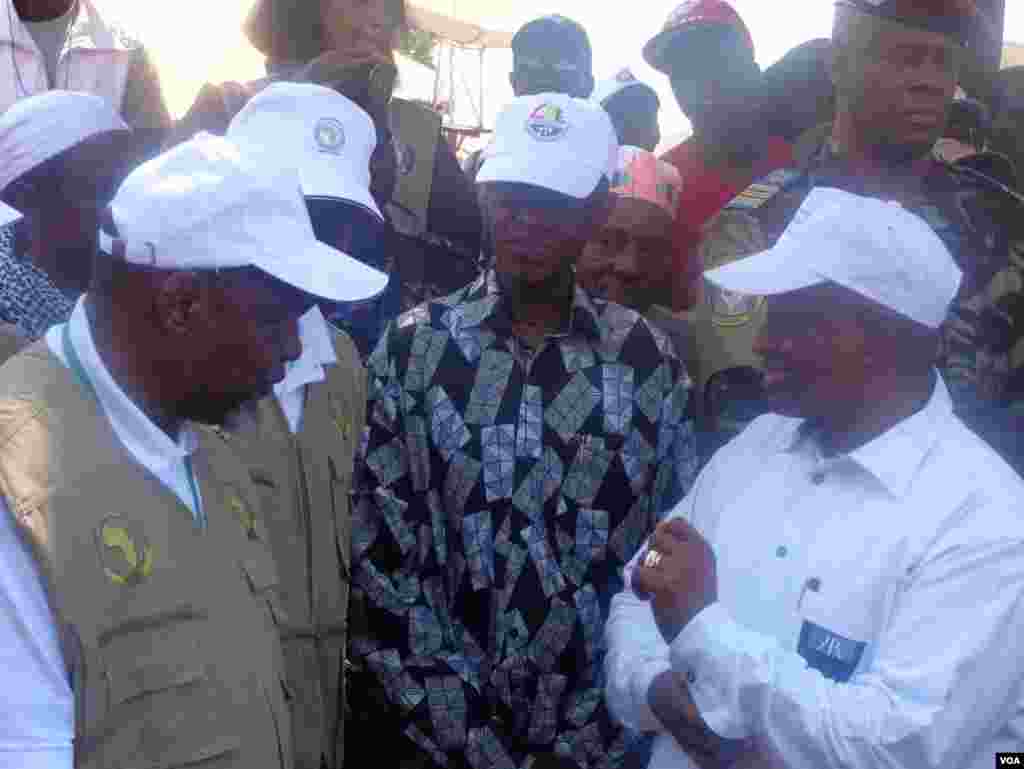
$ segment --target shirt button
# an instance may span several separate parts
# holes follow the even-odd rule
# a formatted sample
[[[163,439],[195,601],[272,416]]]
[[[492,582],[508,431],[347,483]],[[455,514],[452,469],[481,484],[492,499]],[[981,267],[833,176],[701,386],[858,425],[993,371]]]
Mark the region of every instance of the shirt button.
[[[788,548],[785,546],[779,546],[776,551],[776,556],[779,558],[785,558],[788,553]]]
[[[811,480],[814,485],[819,485],[823,484],[826,478],[826,475],[824,471],[816,471],[811,475]]]
[[[807,583],[807,588],[813,592],[819,592],[821,587],[821,582],[820,578],[814,577],[809,579]]]
[[[697,679],[696,674],[691,670],[686,673],[686,679],[689,684],[695,684]]]

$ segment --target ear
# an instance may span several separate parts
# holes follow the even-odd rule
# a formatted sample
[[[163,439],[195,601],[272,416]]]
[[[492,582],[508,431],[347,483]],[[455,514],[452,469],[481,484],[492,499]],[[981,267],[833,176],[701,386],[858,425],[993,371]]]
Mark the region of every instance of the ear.
[[[188,337],[207,324],[211,309],[211,290],[202,277],[193,272],[171,272],[161,278],[157,287],[155,301],[158,327],[172,336]]]
[[[585,99],[589,99],[593,93],[595,85],[595,80],[592,74],[588,72],[583,76],[583,91],[579,98]]]
[[[518,95],[517,90],[517,79],[515,71],[509,72],[509,83],[511,87],[514,94]]]

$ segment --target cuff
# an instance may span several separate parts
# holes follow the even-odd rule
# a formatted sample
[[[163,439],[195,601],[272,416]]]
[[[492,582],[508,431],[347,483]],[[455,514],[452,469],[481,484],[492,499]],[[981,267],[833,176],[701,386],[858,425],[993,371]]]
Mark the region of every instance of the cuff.
[[[670,657],[673,669],[685,675],[691,696],[707,726],[723,739],[742,739],[749,736],[737,707],[736,684],[733,672],[735,650],[731,641],[736,639],[738,627],[722,604],[714,603],[702,610],[678,635],[670,645]]]
[[[648,661],[638,670],[633,675],[630,682],[630,688],[637,728],[643,732],[664,732],[664,726],[650,708],[649,699],[649,693],[651,685],[656,677],[662,673],[672,669],[670,662],[666,659]]]

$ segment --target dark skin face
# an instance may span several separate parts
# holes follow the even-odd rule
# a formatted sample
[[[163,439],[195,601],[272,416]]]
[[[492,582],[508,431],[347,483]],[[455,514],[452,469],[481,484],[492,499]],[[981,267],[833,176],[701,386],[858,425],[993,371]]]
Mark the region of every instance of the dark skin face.
[[[57,285],[71,295],[82,294],[88,285],[101,212],[108,205],[121,181],[128,172],[138,149],[130,132],[119,131],[91,137],[70,150],[32,170],[5,191],[4,199],[24,213],[30,241],[28,247],[34,263],[48,274]]]
[[[869,341],[857,321],[858,303],[850,301],[849,292],[830,283],[801,290],[769,297],[766,321],[754,347],[755,352],[763,358],[765,394],[773,411],[786,416],[807,419],[826,419],[833,410],[861,402],[871,375],[863,364]]]
[[[595,237],[586,246],[579,262],[577,273],[580,282],[585,288],[614,302],[631,308],[645,314],[652,305],[666,303],[671,295],[670,271],[673,252],[671,235],[673,222],[672,217],[660,207],[646,201],[616,196],[608,221]]]
[[[668,54],[668,73],[677,102],[692,125],[696,136],[713,137],[718,123],[730,117],[733,113],[747,109],[749,96],[758,83],[760,75],[749,49],[737,31],[720,25],[703,25],[683,34],[675,39]]]
[[[659,104],[656,94],[647,88],[631,87],[615,95],[604,106],[613,123],[621,146],[634,146],[653,152],[659,144],[661,137],[658,121]]]
[[[608,216],[607,206],[588,208],[581,200],[554,205],[547,205],[550,195],[538,196],[535,189],[525,185],[481,184],[483,202],[493,227],[494,265],[500,281],[505,289],[526,302],[539,301],[561,294],[561,289],[586,244]]]
[[[382,56],[389,59],[396,45],[400,28],[405,18],[403,0],[325,0],[323,8],[323,19],[327,49],[343,51],[352,56]]]
[[[165,354],[177,353],[183,362],[173,411],[178,418],[219,425],[244,403],[270,395],[274,384],[284,379],[287,363],[296,360],[301,354],[297,320],[313,306],[313,298],[253,268],[220,277],[174,274],[166,280],[158,296],[156,307],[168,347]]]
[[[839,121],[849,124],[851,136],[843,138],[856,147],[873,147],[880,159],[898,162],[908,161],[925,156],[944,131],[948,111],[956,89],[960,52],[956,44],[948,38],[936,33],[899,24],[883,22],[879,25],[865,52],[854,57],[847,66],[854,71],[847,77],[852,85],[845,88],[841,106],[847,114]]]

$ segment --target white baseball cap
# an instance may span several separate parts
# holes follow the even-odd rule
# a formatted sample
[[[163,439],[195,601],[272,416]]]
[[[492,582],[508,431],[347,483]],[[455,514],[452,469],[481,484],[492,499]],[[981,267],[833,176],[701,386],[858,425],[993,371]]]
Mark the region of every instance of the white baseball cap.
[[[958,293],[962,274],[946,246],[925,221],[894,202],[858,196],[835,188],[813,188],[773,248],[704,273],[706,278],[727,291],[753,295],[771,295],[794,291],[832,281],[929,328],[938,328],[946,318],[949,306]]]
[[[12,207],[0,202],[0,228],[6,227],[19,221],[23,218],[22,213]]]
[[[603,177],[610,180],[617,164],[618,144],[616,133],[606,112],[598,104],[560,94],[547,93],[515,98],[499,114],[491,144],[484,151],[484,162],[477,177],[477,183],[498,182],[516,182],[540,187],[578,199],[586,198],[594,192]]]
[[[612,77],[597,84],[590,98],[594,102],[603,106],[619,93],[630,88],[640,87],[649,90],[658,101],[658,95],[651,86],[637,79],[629,68],[624,68]]]
[[[0,116],[0,191],[46,161],[94,136],[115,131],[132,130],[106,100],[93,94],[60,90],[51,90],[16,102]]]
[[[202,133],[138,167],[126,178],[111,205],[112,218],[127,262],[164,270],[212,270],[252,266],[307,293],[331,301],[359,301],[374,297],[386,287],[387,276],[316,240],[296,171],[261,162],[227,138]],[[106,253],[115,253],[118,246],[110,234],[101,231],[100,246]]]
[[[346,97],[329,88],[314,84],[281,82],[272,84],[255,95],[229,124],[226,136],[234,142],[249,147],[248,151],[265,153],[261,161],[298,169],[304,195],[310,197],[324,197],[356,203],[372,211],[380,219],[384,219],[370,193],[370,160],[378,141],[376,129],[368,113]]]

